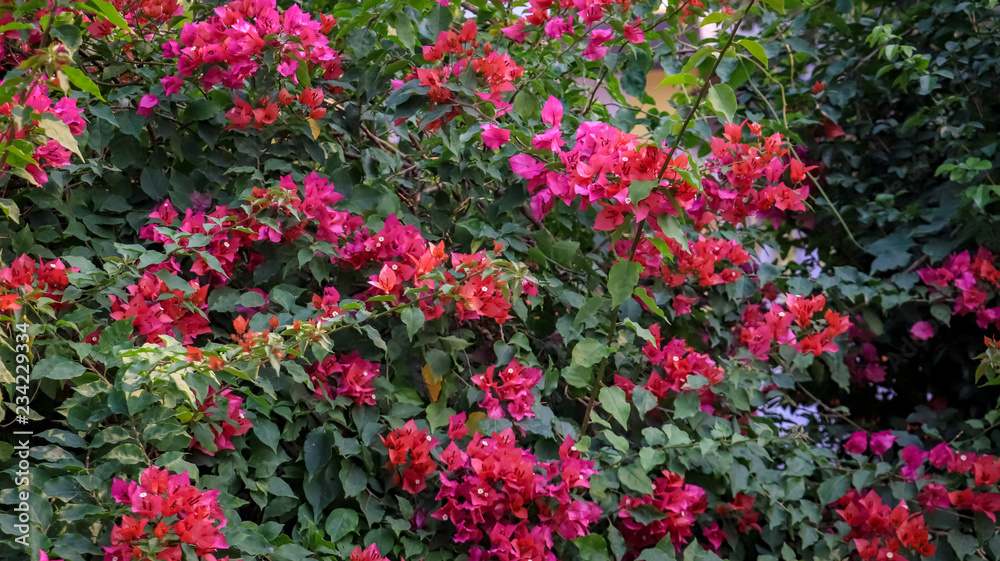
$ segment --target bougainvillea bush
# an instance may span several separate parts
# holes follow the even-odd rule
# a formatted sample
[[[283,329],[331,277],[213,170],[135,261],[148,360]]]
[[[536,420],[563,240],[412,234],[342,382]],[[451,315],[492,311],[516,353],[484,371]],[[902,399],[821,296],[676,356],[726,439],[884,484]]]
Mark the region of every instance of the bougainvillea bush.
[[[979,322],[985,341],[968,360],[984,377],[975,402],[993,404],[1000,346],[989,337],[999,314],[988,306],[1000,283],[990,239],[969,239],[906,270],[909,281],[828,270],[811,231],[839,215],[824,189],[834,171],[801,141],[811,115],[762,113],[747,99],[749,86],[773,108],[768,92],[801,87],[781,72],[784,45],[772,34],[806,32],[811,7],[778,0],[737,2],[497,1],[232,2],[19,0],[0,4],[2,42],[0,223],[3,423],[12,438],[0,446],[3,558],[138,560],[516,560],[559,561],[996,559],[1000,554],[1000,460],[993,406],[930,417],[917,406],[909,417],[853,410],[825,396],[869,391],[891,402],[873,325],[895,285],[922,283],[927,301]],[[654,64],[677,94],[657,108],[645,86]],[[913,325],[912,338],[947,347],[930,315]],[[858,57],[878,57],[881,46],[858,35]],[[861,302],[846,297],[849,281],[865,285]]]

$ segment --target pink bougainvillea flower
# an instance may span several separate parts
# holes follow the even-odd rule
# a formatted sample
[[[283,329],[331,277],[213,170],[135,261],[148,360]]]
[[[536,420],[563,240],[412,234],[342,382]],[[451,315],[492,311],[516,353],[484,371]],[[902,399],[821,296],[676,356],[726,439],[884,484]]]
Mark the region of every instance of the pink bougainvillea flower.
[[[560,39],[563,35],[573,33],[572,19],[563,17],[554,17],[545,23],[544,29],[546,36],[552,39]]]
[[[159,101],[158,97],[151,94],[147,94],[140,99],[137,110],[137,113],[141,115],[150,115],[153,109],[158,105]]]
[[[525,24],[525,20],[520,19],[513,24],[509,26],[500,29],[507,38],[522,44],[528,34],[524,32]]]
[[[449,420],[448,437],[453,440],[457,440],[462,438],[467,435],[469,431],[466,425],[467,419],[467,414],[464,412],[451,416]]]
[[[504,129],[492,124],[481,124],[482,132],[482,138],[487,147],[495,150],[500,148],[510,140],[511,134],[510,130]]]
[[[541,112],[542,122],[552,127],[558,127],[561,123],[563,115],[563,105],[561,101],[554,96],[550,96],[544,105]]]
[[[624,25],[623,34],[625,38],[629,43],[638,44],[645,43],[644,31],[639,27],[643,18],[639,17],[633,25]]]
[[[865,431],[859,431],[852,434],[844,446],[845,450],[852,454],[860,454],[864,453],[868,445],[868,433]]]
[[[160,81],[164,89],[164,95],[169,96],[173,94],[179,93],[180,89],[183,84],[183,78],[176,76],[164,76]]]
[[[539,162],[530,155],[520,154],[511,157],[509,160],[513,172],[526,179],[531,179],[541,175],[545,168],[545,162]]]
[[[887,430],[871,434],[871,441],[870,446],[873,453],[881,456],[890,448],[891,448],[896,439],[890,430]]]
[[[912,337],[919,340],[926,340],[931,338],[934,334],[933,328],[929,322],[925,321],[921,321],[913,325],[910,332]]]

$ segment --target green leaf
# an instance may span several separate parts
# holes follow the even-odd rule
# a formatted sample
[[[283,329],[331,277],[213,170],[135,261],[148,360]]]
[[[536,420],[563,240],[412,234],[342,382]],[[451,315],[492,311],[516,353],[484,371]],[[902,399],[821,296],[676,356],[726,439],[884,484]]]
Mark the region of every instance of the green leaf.
[[[948,534],[948,542],[955,552],[956,556],[959,561],[969,558],[974,558],[974,554],[978,546],[978,540],[973,536],[965,534],[958,528],[954,528]]]
[[[640,386],[638,386],[633,389],[632,396],[633,401],[641,417],[645,417],[646,414],[658,405],[658,398],[648,390]]]
[[[688,240],[676,217],[668,214],[661,214],[657,219],[657,223],[664,235],[680,244],[682,248],[689,248]]]
[[[237,299],[237,305],[248,308],[257,308],[265,305],[265,300],[263,296],[256,292],[247,291]]]
[[[674,403],[674,415],[676,418],[685,419],[694,415],[698,410],[700,406],[700,399],[696,391],[686,391],[678,395]]]
[[[823,481],[818,490],[818,497],[822,505],[829,505],[844,495],[850,487],[850,482],[847,475],[839,475]]]
[[[526,121],[531,119],[540,112],[540,105],[535,95],[530,91],[526,89],[520,91],[514,101],[514,106],[515,110],[520,117]]]
[[[416,35],[413,22],[404,12],[401,11],[397,14],[394,26],[397,36],[406,48],[412,50],[416,43]]]
[[[311,474],[316,473],[328,463],[332,457],[332,443],[328,441],[324,427],[317,427],[310,432],[307,436],[304,443],[304,459],[306,471]]]
[[[421,330],[425,322],[425,317],[423,311],[418,307],[412,306],[403,310],[401,314],[401,318],[406,327],[409,340],[412,340],[415,334]]]
[[[336,542],[352,532],[357,528],[359,521],[359,517],[356,511],[351,509],[335,509],[328,517],[325,524],[325,529],[328,535],[328,540],[332,542]]]
[[[106,101],[101,94],[97,85],[82,71],[75,67],[67,65],[61,69],[66,75],[70,82],[79,89],[96,97],[102,101]]]
[[[78,143],[67,125],[60,120],[47,117],[43,117],[39,125],[46,136],[57,141],[64,147],[68,149],[82,159],[83,157],[80,151]]]
[[[698,24],[698,27],[702,27],[713,24],[721,22],[727,19],[730,15],[723,12],[716,12],[705,15],[702,19]]]
[[[111,354],[115,348],[128,342],[133,332],[133,318],[126,318],[121,320],[116,321],[102,330],[97,347],[97,352],[108,355]]]
[[[629,187],[629,197],[632,204],[636,204],[648,197],[654,188],[659,185],[657,180],[646,180],[644,181],[633,181]]]
[[[608,287],[612,300],[612,307],[618,307],[627,299],[631,296],[638,282],[642,268],[642,264],[631,261],[619,261],[612,266],[608,276]]]
[[[131,34],[131,30],[126,20],[122,17],[113,4],[104,0],[89,0],[93,7],[85,5],[83,7],[88,10],[105,16],[113,24],[122,29],[127,33]]]
[[[201,98],[188,103],[181,113],[181,120],[185,122],[208,120],[212,118],[223,111],[217,103],[209,99]]]
[[[610,355],[610,348],[606,345],[592,338],[584,338],[575,346],[572,352],[572,362],[583,367],[590,367],[596,364],[606,357]]]
[[[14,201],[10,199],[0,199],[0,209],[2,209],[5,215],[12,221],[19,224],[20,212],[18,207]]]
[[[667,76],[660,82],[659,86],[672,85],[680,85],[695,84],[699,83],[699,79],[691,73],[683,72],[678,74]]]
[[[785,0],[762,0],[770,7],[781,14],[785,13]]]
[[[359,327],[369,338],[377,347],[384,351],[388,350],[386,345],[380,334],[370,325],[363,325]]]
[[[625,428],[627,428],[628,418],[631,411],[631,407],[627,400],[625,391],[618,387],[615,386],[611,387],[605,387],[600,390],[599,397],[602,407],[607,411]]]
[[[731,87],[726,83],[713,85],[710,89],[707,96],[708,100],[717,114],[725,115],[727,121],[733,121],[737,108],[737,101],[734,93]]]
[[[343,485],[344,492],[346,496],[352,497],[356,496],[365,490],[367,486],[367,477],[363,469],[359,466],[350,461],[345,461],[340,470],[340,478]]]
[[[653,494],[653,488],[652,482],[645,471],[637,464],[633,464],[619,468],[618,475],[620,481],[625,488],[641,494]]]
[[[31,374],[31,378],[36,379],[63,380],[67,380],[75,378],[86,372],[86,368],[82,365],[74,362],[64,357],[54,357],[40,360],[33,368]]]
[[[743,46],[759,61],[767,68],[768,66],[768,58],[764,50],[759,43],[750,39],[743,39],[738,42]]]
[[[606,540],[600,535],[595,533],[580,537],[573,540],[573,543],[579,548],[579,556],[582,561],[607,561],[609,560]]]

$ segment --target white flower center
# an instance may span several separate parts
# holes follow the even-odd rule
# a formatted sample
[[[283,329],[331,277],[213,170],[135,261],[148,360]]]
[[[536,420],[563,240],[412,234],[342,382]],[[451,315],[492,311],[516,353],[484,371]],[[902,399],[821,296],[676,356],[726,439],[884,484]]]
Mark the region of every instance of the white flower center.
[[[446,514],[442,516],[442,520],[447,521],[449,518],[447,514]]]
[[[384,241],[384,237],[380,236],[378,239],[379,243],[380,242]]]
[[[421,480],[420,479],[416,479],[415,482],[416,485],[420,485],[421,484]]]
[[[628,197],[626,197],[624,201],[626,204],[630,204],[631,203],[631,199]]]
[[[785,312],[779,312],[778,317],[783,317],[781,318],[785,317]]]
[[[962,461],[966,461],[967,460],[967,456],[963,454],[963,455],[960,456],[960,460]]]
[[[392,265],[392,270],[398,270],[398,266],[395,264]]]
[[[480,289],[484,292],[485,292],[489,289],[485,286],[484,286]]]
[[[431,441],[432,439],[432,438],[429,434],[426,438],[427,441]]]
[[[140,493],[139,496],[141,498],[145,498],[147,495],[147,493],[143,492],[144,493]]]

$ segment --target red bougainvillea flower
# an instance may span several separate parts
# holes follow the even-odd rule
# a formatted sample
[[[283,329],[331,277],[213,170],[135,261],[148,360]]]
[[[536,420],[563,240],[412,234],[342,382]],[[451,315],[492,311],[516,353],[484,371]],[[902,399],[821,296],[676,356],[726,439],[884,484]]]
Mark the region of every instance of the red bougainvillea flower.
[[[685,483],[684,477],[664,470],[661,476],[653,482],[654,492],[637,498],[626,496],[621,499],[619,505],[617,526],[631,550],[639,551],[655,545],[664,538],[669,537],[677,552],[692,538],[697,516],[705,511],[707,504],[707,498],[704,489],[695,485]],[[631,511],[643,505],[649,505],[665,514],[664,518],[645,524],[636,521]]]
[[[234,395],[231,387],[217,392],[214,386],[210,386],[205,400],[199,406],[199,410],[210,420],[209,427],[213,436],[213,442],[217,451],[235,449],[231,441],[232,437],[246,434],[252,426],[251,421],[246,418],[246,411],[240,408],[244,401],[241,397]],[[215,452],[206,449],[193,436],[189,447],[203,452],[213,457]],[[225,400],[225,407],[219,407],[219,399]]]
[[[844,446],[845,450],[852,454],[862,454],[867,450],[868,444],[868,435],[867,431],[859,431],[852,434]]]
[[[360,546],[355,547],[355,548],[350,555],[350,561],[389,561],[389,559],[382,556],[378,549],[377,545],[373,543],[363,550]]]
[[[510,130],[504,129],[488,123],[481,125],[482,131],[482,138],[487,147],[495,150],[500,148],[510,140],[511,134]]]
[[[568,437],[560,447],[558,461],[541,463],[530,453],[517,446],[513,430],[507,429],[487,437],[477,433],[463,452],[453,441],[442,457],[446,462],[446,469],[440,476],[440,488],[435,499],[445,502],[432,516],[455,527],[455,542],[471,544],[470,559],[494,558],[509,561],[524,559],[552,559],[552,537],[556,533],[566,540],[588,534],[590,525],[600,517],[600,508],[595,504],[573,498],[569,491],[576,487],[589,487],[589,476],[594,473],[592,462],[580,459],[580,454],[573,447],[575,442]]]
[[[229,548],[220,530],[228,523],[218,503],[219,490],[198,491],[190,482],[187,472],[177,475],[171,475],[163,468],[152,466],[142,472],[139,482],[114,479],[112,485],[112,495],[116,502],[128,505],[137,517],[124,515],[121,523],[114,526],[111,533],[111,545],[105,547],[105,559],[132,559],[135,548],[149,546],[150,539],[155,539],[163,550],[181,552],[181,544],[188,544],[199,557],[213,558],[216,550]],[[154,528],[151,535],[149,527]]]
[[[507,409],[513,419],[521,420],[527,417],[535,417],[531,407],[535,400],[532,390],[541,379],[543,372],[539,369],[523,367],[516,359],[504,367],[495,376],[496,366],[490,366],[485,373],[472,376],[472,383],[486,394],[481,403],[490,418],[499,418],[503,417],[502,403],[506,403]]]
[[[414,421],[410,420],[401,428],[391,432],[381,439],[389,453],[389,460],[387,467],[393,471],[395,484],[402,486],[405,491],[415,494],[427,489],[427,478],[437,470],[437,463],[431,455],[431,451],[439,442],[425,431],[418,429]]]
[[[344,355],[331,355],[305,368],[315,389],[314,394],[319,398],[333,399],[339,396],[351,398],[356,405],[376,405],[373,383],[378,376],[381,368],[380,364],[361,359],[357,351]]]

